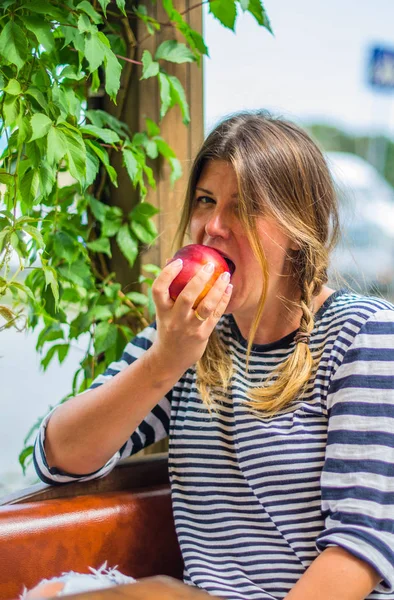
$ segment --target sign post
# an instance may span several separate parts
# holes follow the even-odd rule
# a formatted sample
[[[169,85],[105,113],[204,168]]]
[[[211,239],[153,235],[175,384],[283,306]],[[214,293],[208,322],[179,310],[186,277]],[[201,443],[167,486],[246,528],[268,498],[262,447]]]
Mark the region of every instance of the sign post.
[[[394,48],[389,48],[381,46],[374,46],[371,50],[368,67],[368,83],[374,92],[383,93],[390,93],[394,92]],[[368,161],[374,165],[384,176],[388,146],[388,140],[387,136],[382,136],[371,139],[368,149]]]

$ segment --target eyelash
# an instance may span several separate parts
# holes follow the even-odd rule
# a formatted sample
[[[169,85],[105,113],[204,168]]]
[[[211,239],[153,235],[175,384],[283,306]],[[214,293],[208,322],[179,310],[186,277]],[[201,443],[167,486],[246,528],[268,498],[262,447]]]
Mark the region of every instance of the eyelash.
[[[202,203],[205,204],[205,202],[203,203],[202,200],[208,200],[212,202],[216,202],[213,199],[207,196],[198,196],[195,201],[197,203],[195,204]]]

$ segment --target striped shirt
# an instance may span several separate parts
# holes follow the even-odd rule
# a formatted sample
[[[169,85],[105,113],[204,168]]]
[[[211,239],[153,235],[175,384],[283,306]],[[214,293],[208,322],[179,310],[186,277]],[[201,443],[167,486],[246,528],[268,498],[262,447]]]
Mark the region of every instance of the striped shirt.
[[[270,373],[294,351],[294,332],[271,344],[254,345],[248,373],[245,368],[247,344],[231,315],[224,315],[218,325],[218,331],[232,358],[234,370],[228,394],[218,413],[209,414],[197,391],[195,366],[188,369],[180,380],[143,421],[124,446],[102,469],[83,478],[89,479],[106,475],[119,460],[169,435],[169,466],[175,524],[185,564],[184,580],[215,595],[234,600],[268,600],[284,598],[314,559],[328,546],[339,546],[372,565],[383,580],[367,598],[371,600],[394,600],[394,306],[385,300],[363,297],[342,290],[330,296],[317,313],[310,343],[312,354],[320,360],[304,394],[270,419],[253,416],[246,404],[248,388],[260,386]],[[157,334],[154,323],[128,344],[120,361],[113,364],[91,386],[97,387],[129,365],[151,346]],[[36,442],[35,461],[38,474],[45,482],[60,483],[72,480],[73,476],[47,467],[43,447],[47,415]]]

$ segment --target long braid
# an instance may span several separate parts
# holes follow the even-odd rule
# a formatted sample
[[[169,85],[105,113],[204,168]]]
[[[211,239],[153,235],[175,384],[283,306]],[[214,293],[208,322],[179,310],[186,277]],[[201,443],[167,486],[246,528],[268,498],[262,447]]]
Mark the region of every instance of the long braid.
[[[314,328],[313,303],[314,298],[319,294],[326,277],[325,261],[320,268],[316,268],[309,252],[303,253],[299,250],[296,261],[297,265],[298,283],[301,293],[299,305],[302,311],[299,330],[302,342],[296,343],[293,352],[284,363],[269,376],[264,387],[250,390],[248,396],[250,400],[249,404],[254,412],[266,416],[270,416],[275,414],[292,400],[302,394],[314,370],[314,361],[308,343],[308,339]]]

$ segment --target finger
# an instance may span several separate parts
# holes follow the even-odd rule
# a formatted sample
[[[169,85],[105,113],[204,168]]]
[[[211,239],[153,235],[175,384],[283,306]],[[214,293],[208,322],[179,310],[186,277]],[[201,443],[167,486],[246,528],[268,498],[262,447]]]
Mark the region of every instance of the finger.
[[[202,319],[206,319],[210,317],[217,309],[218,304],[221,300],[229,284],[230,278],[230,274],[227,272],[221,274],[219,278],[216,281],[214,285],[204,298],[200,301],[196,307],[198,314]]]
[[[233,284],[228,284],[218,304],[212,314],[209,320],[211,321],[218,322],[225,312],[228,305],[231,299],[233,288]]]
[[[199,301],[199,296],[207,294],[215,283],[214,266],[212,263],[208,263],[201,267],[197,272],[181,291],[176,301],[176,305],[179,316],[183,316],[185,317],[189,315],[191,309],[194,308]]]
[[[173,303],[169,295],[169,288],[173,280],[175,279],[182,269],[183,265],[183,260],[178,259],[169,263],[164,267],[159,275],[152,284],[152,296],[157,308],[166,308]]]

